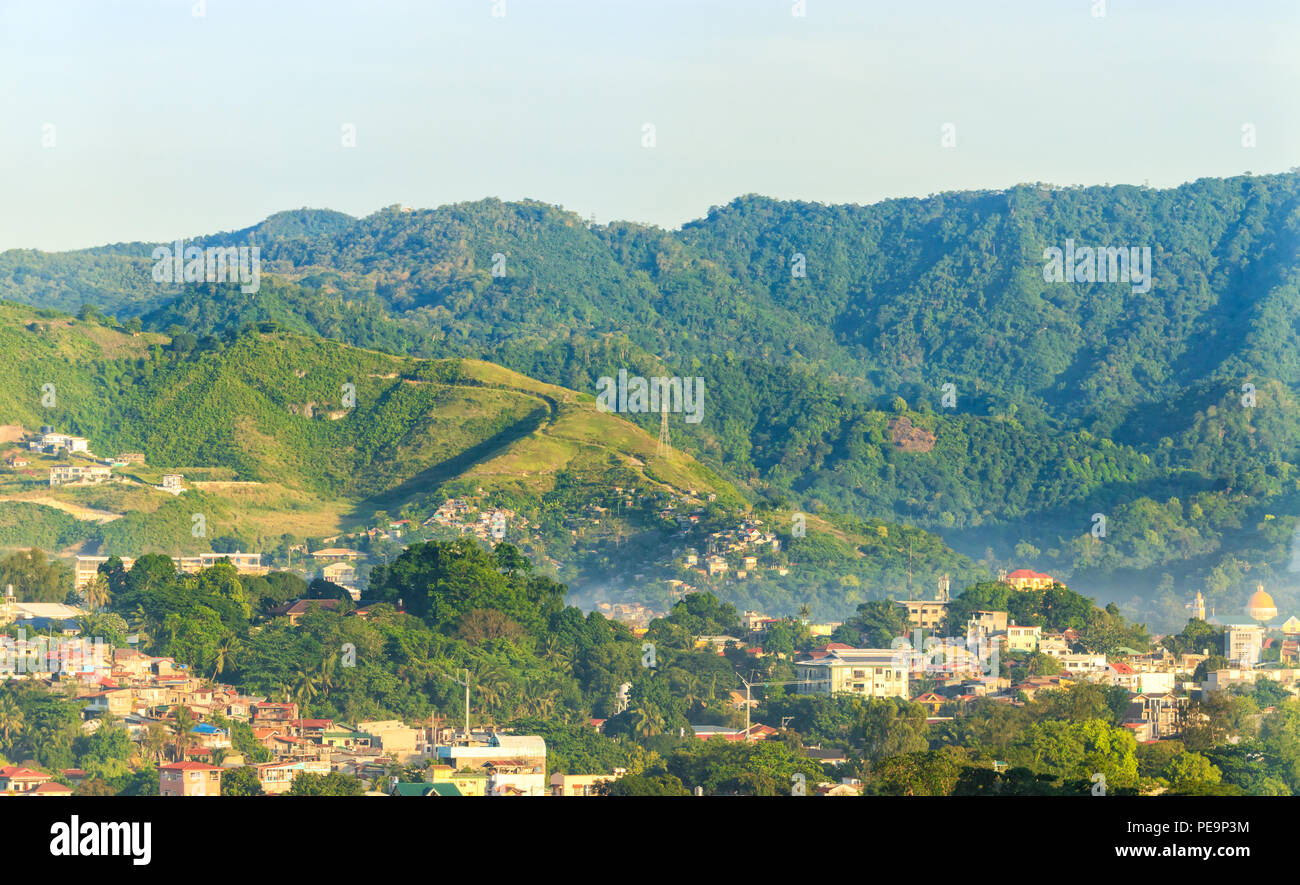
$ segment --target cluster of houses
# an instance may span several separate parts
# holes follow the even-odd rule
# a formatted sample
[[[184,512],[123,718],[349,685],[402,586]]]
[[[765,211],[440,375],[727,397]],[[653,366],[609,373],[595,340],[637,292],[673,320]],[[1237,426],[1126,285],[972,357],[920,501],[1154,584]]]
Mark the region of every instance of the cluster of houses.
[[[710,533],[706,539],[706,551],[702,559],[699,550],[687,549],[681,561],[682,566],[706,577],[724,577],[732,570],[733,562],[736,566],[734,574],[737,579],[745,579],[760,568],[760,557],[764,552],[777,553],[780,549],[780,539],[773,533],[762,530],[762,520],[746,519],[733,529]],[[777,566],[777,573],[783,576],[789,573],[785,566]]]
[[[137,452],[127,452],[111,457],[99,458],[89,449],[89,439],[57,431],[54,427],[45,425],[26,442],[27,451],[56,458],[76,459],[72,463],[49,466],[48,482],[51,487],[74,485],[98,485],[115,479],[112,468],[145,463],[145,455]],[[184,489],[182,475],[166,473],[157,489],[179,495]],[[29,466],[30,460],[14,451],[6,459],[5,463],[10,469],[21,470]]]
[[[1225,624],[1223,648],[1177,655],[1162,647],[1150,653],[1124,648],[1109,656],[1079,650],[1080,635],[1075,630],[1051,631],[1038,626],[1012,624],[1006,611],[976,611],[967,619],[965,637],[949,642],[931,640],[916,648],[903,636],[889,649],[864,649],[833,642],[796,658],[797,692],[821,694],[853,693],[876,697],[908,698],[929,708],[937,720],[941,711],[954,712],[981,697],[1018,706],[1042,690],[1060,688],[1086,681],[1121,687],[1130,692],[1130,705],[1123,723],[1141,741],[1160,740],[1181,733],[1189,698],[1270,678],[1295,696],[1300,696],[1300,662],[1295,653],[1300,644],[1300,619],[1292,617],[1283,624],[1279,663],[1274,667],[1261,665],[1262,650],[1273,642],[1263,624],[1278,614],[1270,596],[1260,588],[1245,606],[1252,623]],[[1029,676],[1018,682],[1000,675],[999,656],[1003,652],[1040,653],[1057,660],[1057,675]],[[946,621],[950,604],[944,587],[938,600],[906,601],[911,628],[931,634]],[[1020,569],[1002,578],[1017,589],[1037,589],[1053,585],[1051,576]],[[1220,651],[1231,666],[1210,671],[1200,684],[1192,682],[1199,665]],[[1191,606],[1193,619],[1205,620],[1204,602],[1199,593]],[[924,679],[933,689],[916,695],[911,688]]]
[[[663,617],[665,613],[639,602],[606,602],[596,603],[595,609],[607,618],[620,622],[632,628],[634,632],[640,634],[647,630],[650,622],[656,618]]]
[[[529,523],[513,511],[505,508],[480,508],[479,505],[464,498],[454,498],[446,501],[422,524],[426,527],[437,527],[448,528],[473,536],[486,543],[494,544],[502,542],[506,536],[507,528],[513,526],[525,528]]]
[[[251,767],[265,795],[288,793],[297,774],[345,773],[375,786],[371,795],[507,796],[594,795],[602,783],[622,776],[622,770],[606,774],[557,774],[547,777],[545,741],[541,737],[482,731],[457,730],[435,724],[415,726],[396,720],[359,721],[349,725],[329,719],[300,717],[298,704],[242,695],[237,689],[196,676],[170,658],[147,655],[131,647],[80,655],[74,665],[37,672],[0,674],[4,677],[42,681],[50,692],[75,699],[82,707],[83,731],[93,734],[109,717],[121,723],[146,757],[145,741],[161,725],[174,759],[157,765],[162,796],[219,796],[223,775],[234,768]],[[76,785],[86,774],[73,768],[52,773],[8,765],[0,770],[0,793],[27,795],[69,795],[74,791],[60,780]],[[231,722],[247,723],[255,741],[268,751],[269,761],[253,763],[233,746]],[[185,709],[193,722],[183,741],[176,738],[178,711]],[[390,773],[402,769],[423,771],[423,781],[405,782]]]
[[[1260,588],[1245,606],[1250,622],[1223,624],[1223,647],[1177,655],[1160,646],[1148,654],[1123,647],[1111,656],[1084,651],[1078,632],[1011,623],[1007,611],[974,611],[966,621],[964,636],[946,640],[934,638],[947,621],[950,605],[947,579],[940,582],[939,599],[903,601],[914,637],[897,637],[890,648],[858,648],[834,641],[795,657],[796,692],[821,695],[852,694],[909,699],[928,708],[933,722],[949,718],[979,698],[1020,706],[1043,690],[1060,689],[1085,681],[1121,687],[1130,693],[1130,704],[1123,723],[1142,742],[1178,736],[1184,726],[1189,698],[1269,678],[1294,695],[1300,696],[1300,620],[1292,616],[1283,625],[1277,665],[1262,666],[1262,651],[1276,642],[1263,625],[1278,614],[1270,596]],[[721,653],[731,643],[753,656],[766,656],[761,635],[776,620],[748,610],[741,618],[745,636],[697,636],[695,645]],[[1015,682],[1002,675],[1001,655],[1008,652],[1039,653],[1057,661],[1056,675],[1028,675]],[[1020,590],[1043,589],[1058,583],[1051,576],[1023,569],[1002,576],[1003,581]],[[766,739],[765,726],[756,726],[748,732],[702,727],[696,734],[748,740]],[[1193,682],[1198,667],[1215,653],[1227,658],[1230,666],[1210,671],[1200,684]],[[1204,601],[1199,594],[1190,607],[1193,619],[1207,620]],[[809,625],[814,636],[829,636],[839,624]]]

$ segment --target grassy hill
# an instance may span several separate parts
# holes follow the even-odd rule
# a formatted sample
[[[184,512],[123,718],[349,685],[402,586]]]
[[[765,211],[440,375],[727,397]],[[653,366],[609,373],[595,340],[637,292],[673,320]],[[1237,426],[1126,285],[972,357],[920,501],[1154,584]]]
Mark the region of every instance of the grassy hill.
[[[419,523],[448,497],[467,497],[486,505],[509,507],[529,522],[510,539],[577,585],[591,601],[641,594],[647,584],[681,575],[673,551],[702,541],[705,529],[727,529],[753,510],[751,490],[739,489],[680,449],[660,455],[656,438],[618,415],[598,411],[592,395],[541,382],[495,364],[471,359],[429,360],[381,353],[287,331],[252,329],[194,345],[153,333],[131,334],[99,323],[0,302],[0,353],[22,357],[0,360],[0,387],[17,394],[0,407],[7,452],[23,455],[22,436],[44,424],[88,438],[97,457],[141,452],[146,463],[114,467],[115,482],[92,486],[48,486],[49,465],[84,461],[28,454],[29,466],[0,471],[0,546],[137,555],[150,550],[179,554],[236,546],[267,551],[404,516]],[[927,587],[939,573],[976,574],[973,564],[928,533],[894,526],[895,537],[910,532],[912,546],[869,557],[862,550],[880,539],[877,528],[813,518],[811,532],[749,583],[707,582],[723,596],[789,611],[806,602],[828,616],[898,589],[909,566]],[[708,517],[692,538],[661,516],[664,506],[682,513],[707,509]],[[178,497],[159,489],[163,473],[182,473],[187,490]],[[792,515],[768,510],[762,515],[789,525]],[[194,534],[196,513],[202,517],[204,533]]]
[[[0,387],[18,394],[0,408],[0,424],[32,430],[45,423],[90,439],[96,455],[144,452],[148,468],[118,468],[128,483],[118,487],[40,490],[40,496],[67,495],[105,510],[148,510],[147,486],[165,472],[180,472],[197,481],[198,494],[270,513],[303,508],[304,527],[320,530],[320,510],[332,510],[335,529],[383,510],[395,511],[455,480],[537,495],[551,490],[557,473],[615,460],[651,488],[714,495],[735,507],[744,504],[736,490],[681,452],[657,459],[655,439],[617,416],[596,411],[593,397],[535,381],[495,365],[473,360],[430,361],[387,355],[290,333],[250,333],[207,348],[178,354],[162,335],[130,335],[96,324],[12,304],[0,304],[0,352],[22,356],[0,364]],[[9,496],[33,497],[33,491],[13,489]],[[41,399],[52,384],[53,404]]]
[[[210,242],[256,242],[263,250],[263,290],[250,299],[231,287],[200,285],[162,291],[141,278],[146,244],[127,244],[59,255],[25,252],[0,254],[0,296],[72,309],[89,300],[158,332],[220,336],[260,322],[392,353],[486,360],[570,390],[592,391],[597,377],[622,369],[705,377],[711,407],[704,423],[674,428],[675,444],[767,507],[832,511],[926,527],[991,570],[1022,565],[1059,574],[1084,592],[1129,603],[1134,617],[1173,611],[1197,590],[1229,608],[1263,580],[1285,605],[1300,605],[1290,543],[1300,511],[1300,334],[1300,174],[1201,179],[1166,191],[1134,186],[1061,188],[1039,184],[858,205],[823,205],[744,196],[673,232],[625,222],[597,226],[552,205],[487,200],[412,212],[389,208],[360,219],[319,211],[288,212]],[[1044,249],[1080,245],[1150,248],[1154,271],[1149,292],[1107,283],[1056,284],[1043,279]],[[934,435],[933,449],[907,451],[890,438],[900,417]],[[1096,512],[1109,518],[1105,544],[1089,532]],[[953,409],[940,404],[946,383],[958,394]],[[1243,406],[1243,385],[1254,385],[1256,405]],[[492,275],[494,254],[504,256],[504,276]],[[653,415],[632,420],[653,435]],[[807,275],[790,272],[798,256]]]

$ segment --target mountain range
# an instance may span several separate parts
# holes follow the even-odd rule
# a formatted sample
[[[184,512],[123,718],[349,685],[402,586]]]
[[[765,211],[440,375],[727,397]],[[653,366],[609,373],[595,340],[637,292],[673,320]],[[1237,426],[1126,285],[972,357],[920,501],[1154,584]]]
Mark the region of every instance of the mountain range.
[[[0,298],[135,332],[134,347],[182,348],[196,406],[119,389],[124,411],[103,411],[102,432],[126,437],[151,421],[160,451],[180,457],[201,440],[217,453],[220,437],[195,430],[190,419],[246,393],[219,380],[238,368],[246,384],[282,385],[267,346],[354,361],[327,382],[360,372],[366,360],[434,360],[421,371],[496,372],[497,434],[547,416],[540,390],[584,402],[602,375],[702,376],[707,393],[703,422],[672,422],[673,446],[696,472],[687,483],[764,513],[913,526],[985,574],[1021,565],[1046,570],[1159,626],[1173,626],[1195,590],[1234,613],[1255,583],[1264,582],[1284,607],[1300,601],[1290,555],[1300,499],[1299,446],[1300,174],[1198,180],[1176,188],[1023,186],[859,205],[828,205],[743,196],[674,231],[626,222],[597,225],[551,204],[490,200],[416,211],[391,206],[364,218],[308,209],[280,213],[244,230],[193,237],[196,246],[259,246],[262,288],[253,296],[223,284],[159,285],[151,277],[153,243],[132,243],[54,254],[18,249],[0,254]],[[373,418],[395,424],[361,459],[299,461],[288,441],[207,460],[245,473],[270,464],[323,493],[345,492],[367,509],[420,475],[388,460],[415,405]],[[1044,272],[1051,249],[1150,250],[1150,290],[1113,277],[1063,284]],[[659,415],[603,416],[645,431],[638,444],[653,450]],[[288,399],[328,404],[335,392],[302,388]],[[0,421],[47,423],[20,408]],[[416,445],[426,471],[445,457]],[[896,585],[871,587],[870,595],[902,593]]]

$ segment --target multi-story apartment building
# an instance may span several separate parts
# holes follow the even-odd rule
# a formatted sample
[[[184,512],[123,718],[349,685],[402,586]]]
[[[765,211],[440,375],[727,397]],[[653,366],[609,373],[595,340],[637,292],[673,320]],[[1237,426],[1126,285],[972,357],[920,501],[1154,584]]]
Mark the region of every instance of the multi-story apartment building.
[[[1265,628],[1256,624],[1226,625],[1224,636],[1225,656],[1236,666],[1249,668],[1259,663],[1261,659]]]
[[[236,553],[207,553],[173,559],[178,571],[187,574],[192,574],[209,567],[224,559],[229,560],[240,574],[255,575],[264,575],[270,570],[261,564],[261,553]],[[74,587],[79,593],[93,579],[100,566],[108,561],[109,556],[77,556],[74,571]],[[131,557],[120,557],[124,568],[128,570],[133,566],[135,559]]]
[[[1041,637],[1042,628],[1038,626],[1029,626],[1008,624],[1006,630],[1007,641],[1006,646],[1009,651],[1033,652],[1038,651]]]
[[[852,693],[875,697],[909,697],[907,654],[890,649],[834,649],[819,660],[795,662],[799,682],[796,689],[799,693],[832,695],[840,693]]]
[[[906,607],[908,611],[909,626],[918,627],[923,630],[932,631],[940,629],[947,615],[950,603],[937,600],[908,600],[899,602]]]

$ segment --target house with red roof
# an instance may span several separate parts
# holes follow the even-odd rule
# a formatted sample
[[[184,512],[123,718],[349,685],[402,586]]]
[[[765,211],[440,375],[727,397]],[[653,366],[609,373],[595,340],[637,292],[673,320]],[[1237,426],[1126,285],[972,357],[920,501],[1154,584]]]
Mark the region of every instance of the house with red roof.
[[[71,796],[74,792],[71,788],[55,781],[49,781],[40,785],[26,794],[33,796]]]
[[[919,704],[927,708],[932,715],[937,714],[939,710],[949,700],[933,692],[926,692],[912,699],[913,703]]]
[[[1058,582],[1052,576],[1027,569],[1018,569],[1007,574],[1003,581],[1018,590],[1041,589],[1047,589]]]
[[[160,782],[160,794],[164,796],[219,796],[222,768],[201,762],[191,761],[183,761],[164,764],[158,767]]]
[[[42,784],[52,781],[52,776],[34,770],[19,766],[5,766],[0,768],[0,792],[27,794],[34,790]]]

